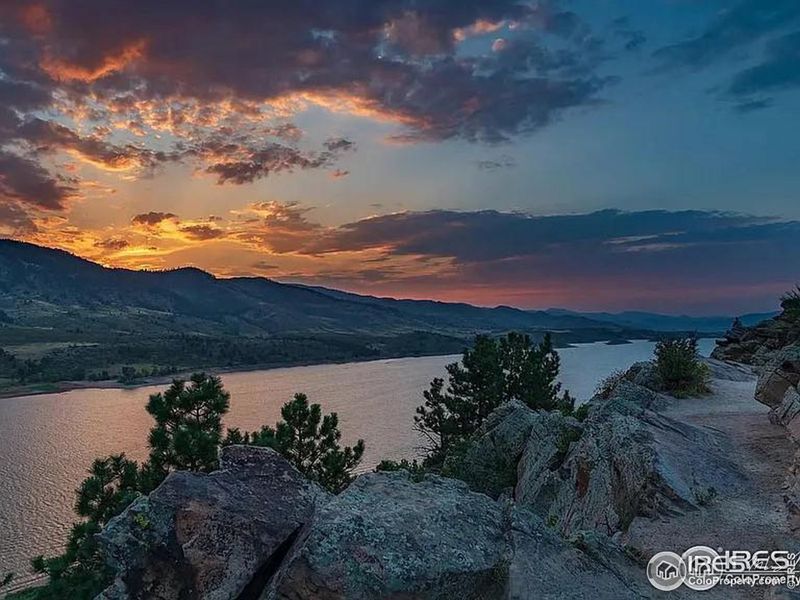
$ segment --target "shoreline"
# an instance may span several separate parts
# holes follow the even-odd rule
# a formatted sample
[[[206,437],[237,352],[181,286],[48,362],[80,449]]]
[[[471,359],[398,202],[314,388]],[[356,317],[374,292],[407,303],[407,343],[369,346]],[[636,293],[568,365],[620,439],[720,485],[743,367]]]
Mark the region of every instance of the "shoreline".
[[[32,384],[28,387],[7,388],[0,390],[0,401],[12,398],[21,398],[52,394],[59,394],[70,391],[90,389],[136,389],[149,386],[168,385],[175,379],[187,379],[194,373],[203,371],[218,374],[243,373],[289,368],[356,363],[364,363],[411,358],[421,358],[441,356],[459,356],[459,354],[444,354],[435,352],[398,355],[389,355],[382,357],[372,357],[361,359],[351,359],[312,361],[289,363],[261,363],[254,365],[244,365],[220,367],[212,366],[201,366],[185,369],[172,374],[145,377],[132,384],[127,384],[114,380],[90,380],[64,381]],[[653,341],[647,338],[631,338],[622,343],[610,343],[614,340],[598,340],[590,342],[573,342],[555,346],[557,350],[562,350],[594,344],[617,346],[630,344],[639,341]],[[707,339],[704,335],[701,339]]]
[[[51,386],[47,389],[35,389],[11,388],[0,391],[0,401],[15,398],[23,398],[51,394],[59,394],[70,391],[92,389],[128,389],[132,390],[144,387],[160,385],[168,385],[175,379],[188,379],[193,373],[206,372],[217,375],[286,369],[305,367],[377,362],[389,360],[395,360],[452,356],[461,356],[458,354],[418,354],[378,357],[373,357],[362,359],[330,360],[319,362],[312,361],[287,364],[265,363],[225,367],[208,366],[191,368],[167,375],[150,376],[142,378],[131,384],[126,384],[116,380],[92,380],[64,381],[30,385],[40,387]]]

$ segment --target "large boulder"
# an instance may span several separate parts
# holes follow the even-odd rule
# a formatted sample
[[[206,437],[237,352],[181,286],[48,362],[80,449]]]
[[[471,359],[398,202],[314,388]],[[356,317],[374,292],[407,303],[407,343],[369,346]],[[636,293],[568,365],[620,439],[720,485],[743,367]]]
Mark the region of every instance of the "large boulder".
[[[794,461],[787,475],[784,487],[784,501],[789,512],[791,525],[795,530],[800,529],[800,392],[797,387],[800,383],[800,345],[794,345],[781,350],[763,370],[756,389],[756,399],[772,408],[769,420],[786,428],[787,433],[795,445],[796,453]]]
[[[800,382],[800,345],[793,345],[783,349],[775,354],[771,361],[763,368],[756,387],[755,399],[773,409],[781,405],[787,391],[791,388],[795,388]]]
[[[482,492],[494,498],[498,497],[504,492],[513,490],[517,477],[517,465],[526,445],[532,429],[538,425],[546,413],[534,411],[518,400],[514,400],[502,405],[493,411],[461,451],[453,453],[445,462],[443,470],[444,475],[465,481],[473,490]]]
[[[504,506],[485,495],[472,492],[464,482],[428,475],[422,482],[414,482],[407,472],[363,474],[345,491],[319,510],[279,574],[268,597],[283,600],[445,599],[458,597],[464,600],[503,598],[510,556]]]
[[[256,598],[279,565],[303,526],[310,521],[315,510],[329,500],[328,495],[306,479],[283,458],[271,449],[240,446],[223,448],[220,460],[220,470],[210,474],[174,472],[148,497],[142,497],[109,523],[99,536],[99,540],[117,577],[114,585],[105,592],[105,599],[185,599],[224,600],[249,597]]]
[[[307,527],[265,597],[269,600],[452,600],[554,600],[567,598],[593,600],[631,600],[649,597],[652,590],[645,577],[644,566],[626,554],[624,549],[607,537],[589,532],[566,539],[536,515],[510,502],[499,502],[469,490],[463,483],[430,475],[416,483],[407,473],[398,472],[365,475],[316,514],[313,524]]]
[[[659,402],[651,391],[627,381],[621,381],[607,401],[595,400],[578,438],[567,429],[557,433],[530,437],[520,465],[514,497],[520,505],[526,506],[567,535],[583,530],[596,530],[609,535],[626,530],[637,516],[651,517],[696,509],[708,493],[733,493],[743,481],[743,476],[729,459],[730,451],[724,438],[717,432],[676,421],[650,409]],[[554,435],[561,436],[559,441],[554,442]]]

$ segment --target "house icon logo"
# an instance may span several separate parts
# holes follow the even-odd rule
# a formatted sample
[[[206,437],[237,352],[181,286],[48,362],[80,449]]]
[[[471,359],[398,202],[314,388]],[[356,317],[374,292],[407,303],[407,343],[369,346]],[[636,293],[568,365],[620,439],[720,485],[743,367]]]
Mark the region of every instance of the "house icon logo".
[[[667,551],[658,553],[651,558],[647,566],[647,576],[652,586],[661,591],[671,591],[680,587],[684,582],[687,571],[685,563],[681,556],[673,552]]]
[[[665,580],[675,578],[678,574],[678,568],[677,566],[666,561],[663,561],[657,565],[656,570],[657,575],[661,578]]]

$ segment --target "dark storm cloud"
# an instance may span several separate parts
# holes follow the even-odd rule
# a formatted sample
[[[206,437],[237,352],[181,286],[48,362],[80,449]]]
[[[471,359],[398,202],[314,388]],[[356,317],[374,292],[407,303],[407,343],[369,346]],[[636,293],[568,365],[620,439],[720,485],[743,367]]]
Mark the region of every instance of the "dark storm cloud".
[[[121,250],[129,246],[131,244],[126,240],[118,238],[108,238],[110,239],[100,240],[95,242],[94,246],[101,249],[105,250],[116,251]]]
[[[355,149],[356,144],[352,141],[345,138],[330,138],[324,142],[324,146],[327,150],[331,152],[350,151]]]
[[[111,143],[96,135],[83,137],[72,130],[55,122],[35,118],[20,125],[12,136],[30,144],[35,151],[49,153],[61,150],[74,151],[89,161],[110,169],[118,169],[139,168],[152,169],[165,162],[178,159],[178,154],[154,151],[131,144],[118,145]]]
[[[427,255],[450,257],[460,261],[492,260],[534,254],[556,246],[577,247],[612,244],[607,248],[614,251],[639,249],[679,239],[683,243],[704,239],[721,231],[744,231],[745,224],[770,227],[759,218],[698,211],[669,212],[664,211],[626,212],[606,210],[588,214],[535,217],[521,213],[505,213],[490,210],[475,212],[435,211],[398,213],[374,217],[343,225],[325,236],[320,236],[309,245],[308,250],[319,253],[391,247],[394,254]]]
[[[576,14],[558,9],[557,1],[528,5],[512,0],[416,3],[411,0],[392,0],[325,2],[288,0],[238,2],[234,11],[219,3],[101,0],[76,3],[63,0],[45,0],[33,15],[28,2],[4,2],[0,15],[26,65],[41,65],[35,76],[75,97],[90,92],[101,99],[132,97],[157,101],[179,97],[210,101],[232,98],[259,102],[277,99],[296,93],[351,96],[372,110],[396,116],[409,127],[411,137],[429,139],[455,137],[493,141],[547,124],[565,109],[590,103],[607,82],[587,70],[571,77],[544,76],[520,68],[515,77],[479,57],[461,56],[456,50],[460,34],[510,22],[530,37],[556,36],[573,43],[578,54],[586,48],[587,27]]]
[[[38,229],[36,225],[30,217],[25,209],[17,202],[11,201],[0,196],[0,229],[15,234],[35,233]]]
[[[47,105],[51,99],[50,93],[41,87],[33,84],[5,79],[0,79],[0,105],[7,109],[13,109],[24,111],[40,108]]]
[[[225,231],[207,224],[197,224],[193,225],[180,226],[180,231],[187,235],[191,240],[202,241],[216,239],[225,236]]]

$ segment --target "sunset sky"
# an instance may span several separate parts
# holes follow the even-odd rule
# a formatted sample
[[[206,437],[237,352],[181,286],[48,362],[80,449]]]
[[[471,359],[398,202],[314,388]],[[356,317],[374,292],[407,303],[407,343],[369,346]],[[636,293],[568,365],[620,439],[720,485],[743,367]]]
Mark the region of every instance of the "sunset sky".
[[[193,265],[223,276],[255,275],[374,294],[544,308],[637,309],[708,314],[773,309],[780,294],[800,281],[800,10],[799,0],[543,0],[531,2],[492,0],[227,0],[56,0],[40,2],[0,1],[0,235],[69,250],[109,266],[156,269]]]

